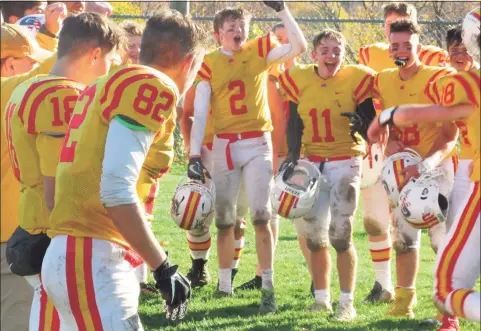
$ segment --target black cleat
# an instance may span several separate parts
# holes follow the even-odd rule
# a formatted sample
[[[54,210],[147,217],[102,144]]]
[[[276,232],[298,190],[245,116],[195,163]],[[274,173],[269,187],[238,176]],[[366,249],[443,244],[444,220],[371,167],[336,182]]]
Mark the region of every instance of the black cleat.
[[[257,289],[257,290],[261,289],[262,285],[262,277],[256,275],[254,278],[248,281],[236,288],[236,290],[253,290]]]
[[[192,288],[205,286],[210,282],[211,278],[207,268],[207,260],[199,259],[192,259],[192,266],[186,276],[191,283]]]
[[[394,293],[388,290],[382,288],[381,284],[379,282],[375,281],[374,285],[371,291],[367,297],[361,302],[366,303],[375,303],[388,302],[392,302],[394,299]]]

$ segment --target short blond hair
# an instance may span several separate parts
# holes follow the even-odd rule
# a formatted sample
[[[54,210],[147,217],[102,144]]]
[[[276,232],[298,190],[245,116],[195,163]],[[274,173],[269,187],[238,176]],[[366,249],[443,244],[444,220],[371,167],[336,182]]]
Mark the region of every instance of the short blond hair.
[[[343,44],[344,45],[346,45],[346,40],[343,34],[340,32],[330,29],[325,29],[315,36],[312,43],[314,48],[314,49],[319,45],[322,40],[327,39],[334,40]]]

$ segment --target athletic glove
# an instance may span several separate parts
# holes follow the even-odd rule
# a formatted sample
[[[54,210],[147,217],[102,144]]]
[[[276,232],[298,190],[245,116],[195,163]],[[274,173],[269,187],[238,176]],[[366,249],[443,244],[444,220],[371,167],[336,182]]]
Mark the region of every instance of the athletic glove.
[[[189,159],[188,170],[187,174],[190,179],[194,180],[198,180],[202,181],[203,185],[206,182],[205,177],[211,179],[211,177],[209,173],[202,163],[200,157],[192,157]]]
[[[279,171],[279,173],[283,171],[284,171],[283,176],[283,180],[286,181],[290,176],[293,172],[295,168],[297,165],[297,159],[291,155],[288,155],[285,160],[284,160],[280,166]]]
[[[365,123],[367,122],[356,112],[344,112],[340,114],[350,120],[350,134],[353,140],[356,144],[360,144],[362,143],[355,134],[357,133],[362,136],[364,140],[368,141],[367,135],[367,131],[369,127],[369,123]]]
[[[182,275],[177,270],[179,265],[171,265],[167,259],[153,272],[156,283],[156,287],[160,292],[163,299],[165,300],[163,304],[163,310],[166,314],[166,318],[169,320],[183,319],[187,312],[188,304],[191,294],[191,285],[188,279]]]
[[[273,9],[277,12],[278,12],[282,11],[285,7],[284,5],[284,1],[264,1],[263,0],[264,4]]]

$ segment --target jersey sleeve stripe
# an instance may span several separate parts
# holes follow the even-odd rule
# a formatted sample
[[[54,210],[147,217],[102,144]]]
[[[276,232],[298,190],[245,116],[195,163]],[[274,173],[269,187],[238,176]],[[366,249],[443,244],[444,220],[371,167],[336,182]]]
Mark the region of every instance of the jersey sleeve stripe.
[[[478,107],[479,107],[479,104],[476,98],[472,88],[469,83],[465,78],[460,75],[457,75],[453,76],[453,80],[454,79],[460,83],[463,87],[467,95],[470,102]]]
[[[263,45],[263,39],[264,38],[260,37],[258,39],[258,53],[259,57],[264,58]]]
[[[423,59],[426,54],[428,53],[428,50],[424,50],[420,52],[419,57],[420,61],[424,63]]]
[[[104,94],[100,100],[101,105],[102,104],[106,102],[108,97],[111,86],[122,76],[125,74],[135,70],[136,70],[140,69],[136,67],[129,67],[124,69],[120,70],[111,77],[109,79],[105,85],[104,90]]]
[[[118,107],[124,90],[130,85],[140,80],[145,79],[156,79],[157,76],[150,74],[145,73],[141,74],[134,75],[126,79],[120,83],[114,91],[113,98],[111,102],[105,109],[101,115],[107,120],[111,119],[110,118],[111,112]]]
[[[205,62],[203,62],[201,66],[203,70],[204,69],[205,70],[209,77],[210,78],[211,73],[211,69],[209,68]]]
[[[471,75],[471,77],[474,81],[475,82],[477,87],[477,91],[481,90],[480,89],[480,76],[475,73],[469,71],[467,72],[470,77]]]
[[[451,71],[446,69],[445,69],[437,72],[429,79],[426,85],[424,90],[424,94],[433,102],[434,98],[431,94],[430,92],[431,84],[437,80],[435,79],[437,79],[443,75],[445,75]],[[436,103],[435,100],[434,103]]]
[[[373,77],[370,75],[366,75],[361,81],[357,87],[354,92],[354,96],[357,98],[362,89],[370,77]]]
[[[366,47],[365,50],[365,57],[367,62],[365,63],[368,64],[370,63],[370,60],[369,47]]]
[[[52,79],[48,79],[32,84],[27,90],[23,98],[22,97],[22,102],[19,108],[18,115],[22,124],[25,124],[24,119],[24,114],[26,105],[28,102],[30,98],[36,89],[45,84],[54,82],[59,81],[65,81],[65,78],[56,78]]]
[[[209,77],[200,70],[199,69],[198,74],[202,79],[203,79],[207,81],[210,81],[210,77]]]
[[[425,64],[428,65],[430,65],[432,61],[436,55],[437,55],[441,53],[438,51],[436,52],[435,52],[427,57]]]
[[[282,87],[287,94],[297,103],[298,103],[298,99],[297,98],[290,90],[285,83],[283,75],[280,75],[279,78],[279,82],[281,83]],[[287,71],[286,72],[287,74]]]
[[[30,134],[37,134],[36,129],[36,117],[39,106],[42,101],[44,101],[47,96],[61,89],[67,88],[68,89],[73,89],[77,90],[80,94],[81,90],[76,87],[78,86],[66,85],[58,85],[50,87],[44,90],[36,96],[30,108],[28,120],[27,131]]]
[[[269,53],[271,49],[271,35],[269,32],[266,37],[266,57],[268,53],[269,55]]]
[[[375,80],[374,78],[373,90],[373,94],[378,97],[380,96],[379,88],[378,87],[379,75],[376,75]]]
[[[437,81],[435,81],[432,86],[433,92],[435,95],[435,99],[433,103],[436,104],[440,104],[441,102],[441,100],[438,89],[439,89]]]
[[[365,53],[366,47],[361,47],[360,50],[360,59],[359,63],[364,65],[368,65],[367,64],[364,53]]]
[[[299,90],[296,85],[291,76],[290,75],[290,70],[286,70],[285,72],[285,76],[288,82],[292,87],[295,93],[296,97],[299,95]]]
[[[360,96],[356,98],[356,100],[358,104],[364,101],[364,100],[369,93],[370,91],[371,93],[373,89],[374,79],[373,81],[372,76],[368,76],[372,78],[370,79],[369,78],[369,83],[368,83],[366,88],[363,91]]]

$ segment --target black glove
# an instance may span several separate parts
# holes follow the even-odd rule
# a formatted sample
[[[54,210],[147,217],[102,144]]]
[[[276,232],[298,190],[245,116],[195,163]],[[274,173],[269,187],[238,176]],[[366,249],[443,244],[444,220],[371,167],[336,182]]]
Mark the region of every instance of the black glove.
[[[362,142],[358,140],[357,136],[354,134],[356,133],[360,134],[363,138],[364,140],[368,141],[367,135],[367,131],[369,127],[369,123],[365,123],[367,122],[356,112],[344,112],[340,115],[347,117],[350,121],[350,134],[352,138],[356,144],[361,144]]]
[[[188,301],[191,295],[191,285],[188,279],[182,275],[177,270],[179,265],[171,265],[169,261],[166,259],[161,266],[158,267],[154,272],[154,278],[156,282],[156,288],[160,290],[161,295],[164,300],[163,309],[166,313],[166,318],[170,320],[183,319],[187,312]]]
[[[283,171],[284,171],[283,178],[284,181],[286,181],[290,176],[293,172],[295,168],[297,165],[297,159],[292,156],[293,155],[288,155],[284,161],[282,163],[279,168],[279,173]]]
[[[205,185],[205,177],[211,179],[211,177],[209,173],[202,163],[200,157],[193,157],[189,159],[188,170],[187,174],[190,179],[195,180],[201,180]]]
[[[284,6],[284,1],[264,1],[263,0],[264,4],[273,9],[277,12],[278,12],[282,11],[285,7]]]

